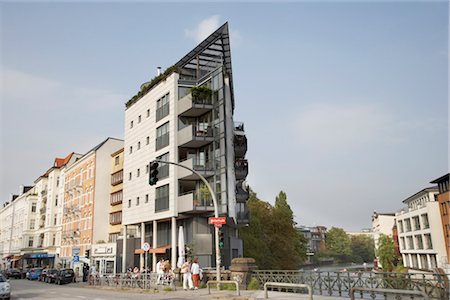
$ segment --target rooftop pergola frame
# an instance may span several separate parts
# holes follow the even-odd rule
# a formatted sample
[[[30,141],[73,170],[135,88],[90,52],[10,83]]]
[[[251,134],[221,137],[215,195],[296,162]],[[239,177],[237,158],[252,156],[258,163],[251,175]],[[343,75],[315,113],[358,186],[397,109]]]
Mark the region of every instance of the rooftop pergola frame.
[[[199,44],[179,61],[175,65],[180,76],[180,80],[193,81],[197,84],[201,82],[204,77],[208,75],[219,67],[223,66],[226,74],[230,81],[231,97],[234,108],[233,84],[232,77],[230,42],[228,26],[227,22],[218,29]]]

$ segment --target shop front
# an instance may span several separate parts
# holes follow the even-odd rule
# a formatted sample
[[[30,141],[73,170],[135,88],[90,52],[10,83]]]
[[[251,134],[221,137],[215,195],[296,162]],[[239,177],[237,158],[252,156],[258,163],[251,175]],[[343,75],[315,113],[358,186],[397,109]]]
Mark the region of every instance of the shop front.
[[[46,267],[50,268],[54,268],[55,266],[55,254],[41,253],[25,253],[23,256],[23,266],[26,268],[31,268],[35,267],[46,268]]]
[[[116,260],[116,243],[106,243],[104,244],[96,244],[92,245],[92,261],[100,275],[107,274],[115,274],[116,264],[115,260]]]

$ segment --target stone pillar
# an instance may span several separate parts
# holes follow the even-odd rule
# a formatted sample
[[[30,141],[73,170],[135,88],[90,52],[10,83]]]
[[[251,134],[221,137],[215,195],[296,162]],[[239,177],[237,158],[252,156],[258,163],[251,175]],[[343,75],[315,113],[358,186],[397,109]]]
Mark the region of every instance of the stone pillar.
[[[231,272],[231,276],[230,280],[238,280],[241,289],[246,289],[251,279],[252,274],[253,270],[257,269],[256,262],[253,258],[234,258],[231,262],[230,270]]]
[[[176,219],[177,218],[173,217],[171,219],[171,247],[172,245],[171,252],[171,264],[172,270],[176,268],[177,258],[177,232]]]
[[[127,225],[124,225],[123,228],[123,237],[122,262],[122,273],[126,273],[126,260],[127,250],[126,252],[127,244]]]
[[[157,248],[157,222],[155,219],[153,222],[153,235],[152,248],[155,249]],[[152,253],[152,271],[155,272],[156,272],[156,268],[157,260],[156,253]]]

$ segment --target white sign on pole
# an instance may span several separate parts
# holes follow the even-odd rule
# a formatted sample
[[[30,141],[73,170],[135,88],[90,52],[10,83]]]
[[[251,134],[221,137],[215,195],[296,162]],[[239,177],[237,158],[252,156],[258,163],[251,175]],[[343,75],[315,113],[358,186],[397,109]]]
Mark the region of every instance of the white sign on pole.
[[[146,243],[143,243],[142,248],[142,250],[146,251],[146,252],[150,250],[150,244],[148,242],[144,242]]]

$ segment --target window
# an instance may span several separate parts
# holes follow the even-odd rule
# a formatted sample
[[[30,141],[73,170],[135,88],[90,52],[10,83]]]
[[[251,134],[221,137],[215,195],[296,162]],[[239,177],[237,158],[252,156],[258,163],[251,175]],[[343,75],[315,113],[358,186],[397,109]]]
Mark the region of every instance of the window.
[[[408,248],[409,250],[414,249],[413,241],[413,237],[412,236],[408,236],[407,238]]]
[[[157,101],[156,118],[156,122],[157,122],[169,114],[169,94],[167,94],[158,100]]]
[[[55,214],[54,217],[54,225],[57,225],[57,214]]]
[[[147,164],[146,167],[146,174],[148,174],[149,170],[149,164]]]
[[[141,115],[139,115],[138,118],[138,123],[141,123]]]
[[[133,173],[129,172],[129,180],[132,180],[132,174]]]
[[[398,227],[399,233],[403,233],[404,231],[403,225],[403,221],[399,220],[398,223]]]
[[[140,200],[139,202],[140,198],[138,196],[136,199],[136,204],[138,207]]]
[[[428,229],[430,227],[429,222],[428,215],[426,214],[422,214],[424,215],[421,215],[423,227],[424,229]]]
[[[29,237],[28,242],[28,247],[33,247],[33,237]]]
[[[164,147],[169,145],[169,122],[168,122],[157,128],[156,133],[156,150],[162,149]]]
[[[169,185],[165,185],[155,189],[155,212],[157,212],[164,211],[169,209]]]
[[[160,163],[158,170],[158,178],[160,179],[165,178],[169,176],[169,164]],[[159,160],[165,161],[169,161],[169,153],[167,153],[158,157],[156,158]]]
[[[110,225],[116,225],[121,223],[122,219],[122,211],[118,211],[118,212],[111,213],[110,216]]]
[[[36,203],[32,203],[31,210],[32,213],[35,213],[36,211]]]
[[[409,219],[405,219],[406,231],[407,232],[411,231],[411,220]]]
[[[140,175],[140,169],[138,167],[137,172],[137,177],[141,176]]]
[[[131,205],[131,200],[132,199],[128,200],[128,206],[130,209]]]
[[[55,206],[58,206],[58,195],[56,195],[55,198]]]
[[[115,159],[115,164],[116,166],[119,165],[119,156],[116,156]]]
[[[116,172],[111,175],[111,185],[115,186],[123,182],[123,170],[119,170],[121,171]]]
[[[401,248],[403,250],[405,250],[406,249],[405,244],[405,239],[406,238],[402,237],[400,239],[401,244],[400,242]]]
[[[61,177],[57,176],[56,187],[59,187],[60,178]]]
[[[145,199],[145,203],[148,203],[149,199],[149,195],[147,194],[146,193]]]
[[[110,233],[109,236],[109,241],[110,243],[114,243],[117,242],[118,236],[119,238],[119,233]]]
[[[421,229],[420,226],[419,216],[415,216],[417,217],[413,217],[414,229],[415,230],[419,230]]]
[[[147,113],[146,117],[148,118],[150,115],[150,109],[147,109]]]
[[[133,121],[131,121],[130,124],[130,128],[133,128]]]
[[[131,155],[133,151],[133,147],[131,146],[130,146],[129,152]]]
[[[444,216],[448,214],[447,207],[446,203],[444,201],[442,204],[441,202],[441,207],[442,215]]]
[[[31,219],[30,222],[30,229],[35,229],[35,219]]]
[[[139,141],[137,145],[137,149],[138,151],[141,147],[141,143]]]
[[[52,245],[55,246],[56,244],[56,234],[53,234],[52,237]]]
[[[416,240],[417,249],[423,249],[423,242],[422,235],[417,235],[415,236]]]
[[[149,145],[149,144],[150,139],[148,135],[146,138],[146,144]]]
[[[123,192],[121,189],[120,191],[113,193],[110,196],[110,204],[113,206],[122,203],[123,197]]]
[[[426,249],[432,249],[433,247],[431,236],[431,234],[426,234],[424,235],[425,239],[425,245]]]

